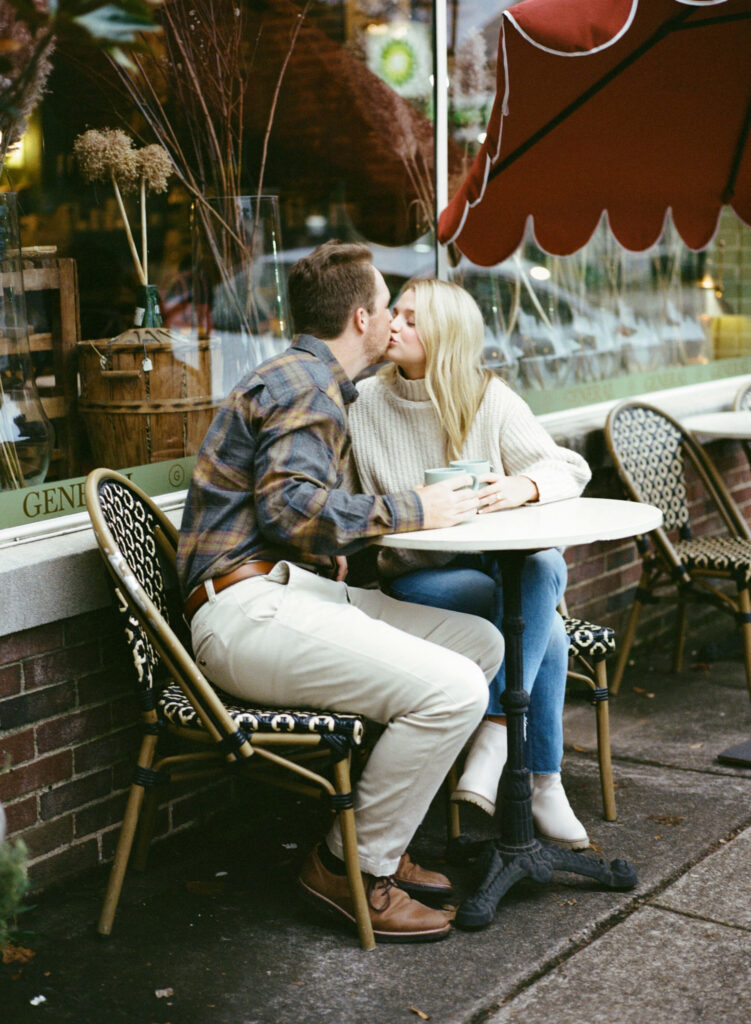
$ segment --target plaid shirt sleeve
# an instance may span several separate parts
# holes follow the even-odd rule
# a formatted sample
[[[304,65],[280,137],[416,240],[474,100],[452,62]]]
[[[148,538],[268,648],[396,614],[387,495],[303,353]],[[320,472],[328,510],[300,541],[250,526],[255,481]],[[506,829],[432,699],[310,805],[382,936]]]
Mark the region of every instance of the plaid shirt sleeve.
[[[273,382],[259,398],[263,405],[263,430],[259,432],[255,460],[255,496],[259,531],[270,543],[291,547],[309,560],[311,555],[328,556],[349,553],[362,546],[363,541],[385,533],[416,529],[422,527],[422,507],[415,491],[394,495],[352,495],[342,489],[343,468],[349,449],[346,412],[338,383],[331,377],[328,387],[286,388],[280,401]]]
[[[421,502],[415,490],[393,495],[351,495],[342,489],[343,468],[349,449],[346,407],[341,384],[329,366],[309,354],[289,350],[236,387],[217,413],[197,459],[183,514],[178,551],[178,572],[184,596],[204,579],[222,574],[251,559],[274,560],[285,559],[331,570],[333,555],[351,553],[378,535],[422,528],[423,518]]]

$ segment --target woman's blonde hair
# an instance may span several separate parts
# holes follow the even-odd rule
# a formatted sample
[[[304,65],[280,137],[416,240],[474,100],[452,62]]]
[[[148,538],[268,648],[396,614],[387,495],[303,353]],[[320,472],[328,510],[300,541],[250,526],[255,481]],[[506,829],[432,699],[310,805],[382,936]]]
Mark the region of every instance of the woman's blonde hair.
[[[413,289],[415,296],[415,328],[426,353],[425,384],[445,434],[446,461],[459,458],[489,382],[494,375],[482,367],[482,351],[485,327],[481,312],[474,299],[464,289],[453,283],[433,279],[418,278],[407,281],[400,294]],[[398,367],[394,364],[381,371],[387,377],[398,373]]]

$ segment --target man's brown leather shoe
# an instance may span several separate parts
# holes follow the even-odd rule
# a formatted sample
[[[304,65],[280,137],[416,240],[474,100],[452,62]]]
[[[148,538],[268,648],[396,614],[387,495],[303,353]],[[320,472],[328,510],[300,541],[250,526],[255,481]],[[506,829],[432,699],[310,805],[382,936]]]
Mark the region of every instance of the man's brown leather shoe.
[[[447,897],[452,895],[453,889],[450,880],[442,873],[426,870],[413,862],[406,851],[402,856],[394,876],[395,881],[399,887],[411,895],[423,896]]]
[[[425,906],[397,887],[393,878],[379,878],[363,873],[363,877],[374,935],[378,942],[424,942],[442,940],[450,933],[450,921],[445,913]],[[354,910],[347,877],[333,874],[322,865],[316,848],[308,856],[298,879],[303,895],[316,905],[338,915],[355,925]]]

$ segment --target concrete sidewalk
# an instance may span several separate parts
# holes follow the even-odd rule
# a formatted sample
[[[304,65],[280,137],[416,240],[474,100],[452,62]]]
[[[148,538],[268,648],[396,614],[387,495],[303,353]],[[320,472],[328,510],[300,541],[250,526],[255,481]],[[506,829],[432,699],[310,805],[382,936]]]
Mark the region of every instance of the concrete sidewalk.
[[[176,850],[157,850],[145,874],[129,873],[111,939],[99,940],[94,929],[106,880],[101,872],[43,896],[23,920],[35,957],[27,964],[0,967],[0,1017],[5,1024],[41,1021],[117,1024],[408,1024],[425,1020],[440,1024],[647,1022],[749,1024],[751,1012],[751,770],[726,768],[715,760],[720,751],[751,736],[751,707],[740,660],[693,665],[680,675],[670,674],[667,650],[641,655],[610,707],[618,821],[608,824],[601,817],[593,709],[575,692],[567,703],[564,775],[567,791],[594,844],[607,858],[624,857],[640,875],[636,889],[626,894],[600,891],[585,879],[561,874],[547,887],[521,882],[503,899],[493,923],[481,933],[454,932],[447,942],[422,946],[383,946],[365,955],[353,936],[313,917],[293,896],[297,864],[319,832],[320,820],[308,804],[250,792],[222,843],[214,830]],[[443,868],[444,822],[438,800],[410,849],[424,866]],[[462,814],[465,831],[490,836],[490,820],[470,809]],[[463,894],[473,887],[471,868],[448,869]]]

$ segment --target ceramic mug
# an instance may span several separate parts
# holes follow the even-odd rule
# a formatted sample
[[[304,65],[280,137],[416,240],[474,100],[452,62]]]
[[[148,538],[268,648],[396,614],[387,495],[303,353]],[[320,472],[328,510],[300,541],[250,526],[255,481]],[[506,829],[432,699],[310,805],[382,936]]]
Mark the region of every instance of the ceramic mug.
[[[458,469],[465,472],[472,474],[474,481],[472,490],[476,490],[483,486],[483,482],[479,479],[480,475],[488,473],[491,471],[489,460],[453,460],[450,464],[450,468]]]
[[[458,466],[451,465],[451,466],[438,467],[424,470],[424,481],[427,486],[459,475],[466,474],[468,471]],[[473,490],[477,489],[479,485],[479,479],[472,473],[473,478],[473,482],[471,486]]]

